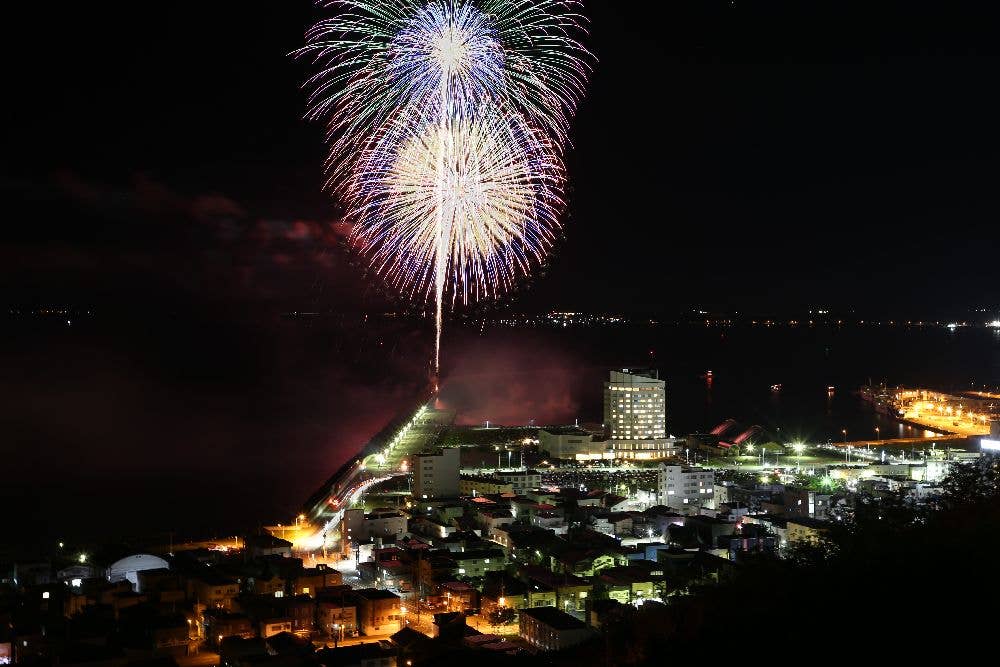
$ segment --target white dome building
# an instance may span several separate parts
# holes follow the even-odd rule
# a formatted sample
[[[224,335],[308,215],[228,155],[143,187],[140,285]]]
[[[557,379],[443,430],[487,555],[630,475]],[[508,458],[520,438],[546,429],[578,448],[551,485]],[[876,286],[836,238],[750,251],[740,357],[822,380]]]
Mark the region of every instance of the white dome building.
[[[169,563],[162,558],[148,554],[133,554],[120,559],[111,564],[107,570],[108,580],[113,583],[125,580],[131,582],[135,591],[140,593],[137,573],[141,571],[160,569],[169,569]]]

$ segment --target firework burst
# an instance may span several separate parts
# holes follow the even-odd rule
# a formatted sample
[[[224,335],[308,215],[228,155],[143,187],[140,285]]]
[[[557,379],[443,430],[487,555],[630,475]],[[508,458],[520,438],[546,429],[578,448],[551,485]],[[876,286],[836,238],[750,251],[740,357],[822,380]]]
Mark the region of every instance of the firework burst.
[[[328,183],[344,203],[354,227],[354,240],[376,269],[405,294],[434,297],[436,308],[435,370],[439,357],[442,304],[450,284],[452,299],[467,300],[503,293],[544,258],[558,226],[563,180],[561,153],[568,140],[569,123],[588,80],[590,56],[580,41],[585,23],[574,0],[335,0],[321,3],[336,10],[335,15],[314,25],[300,54],[313,57],[318,72],[306,82],[310,90],[309,117],[326,121],[329,133]]]
[[[428,295],[436,284],[435,261],[440,245],[444,245],[444,268],[455,288],[453,298],[465,300],[496,296],[512,287],[517,276],[541,261],[559,226],[558,214],[562,207],[563,168],[553,144],[517,117],[483,112],[472,119],[461,119],[446,126],[425,124],[389,146],[375,145],[363,156],[349,186],[359,194],[348,214],[355,222],[356,238],[375,269],[400,290],[416,296]]]

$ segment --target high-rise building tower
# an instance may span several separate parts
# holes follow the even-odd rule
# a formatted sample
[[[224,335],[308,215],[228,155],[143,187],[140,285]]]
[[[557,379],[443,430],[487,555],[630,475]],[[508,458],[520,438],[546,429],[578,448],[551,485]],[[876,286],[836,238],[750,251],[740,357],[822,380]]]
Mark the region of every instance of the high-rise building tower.
[[[661,458],[677,454],[680,442],[666,436],[665,417],[665,382],[659,379],[656,370],[625,369],[610,371],[609,380],[604,385],[604,425],[608,432],[615,458],[640,459]]]
[[[623,369],[619,371],[611,371],[609,381],[604,383],[604,424],[610,431],[611,440],[633,440],[665,437],[665,382],[658,379],[657,370],[637,370]]]

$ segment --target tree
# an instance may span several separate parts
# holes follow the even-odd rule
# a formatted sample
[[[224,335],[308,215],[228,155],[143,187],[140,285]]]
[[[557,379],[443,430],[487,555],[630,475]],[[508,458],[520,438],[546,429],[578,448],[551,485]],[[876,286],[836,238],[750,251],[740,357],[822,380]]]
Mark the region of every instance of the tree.
[[[498,607],[496,609],[488,614],[488,620],[493,625],[507,625],[513,623],[516,617],[516,611],[510,607]]]
[[[954,507],[984,501],[995,500],[1000,497],[1000,455],[992,454],[983,454],[976,460],[968,463],[952,465],[948,475],[944,479],[942,485],[945,499],[949,506]]]

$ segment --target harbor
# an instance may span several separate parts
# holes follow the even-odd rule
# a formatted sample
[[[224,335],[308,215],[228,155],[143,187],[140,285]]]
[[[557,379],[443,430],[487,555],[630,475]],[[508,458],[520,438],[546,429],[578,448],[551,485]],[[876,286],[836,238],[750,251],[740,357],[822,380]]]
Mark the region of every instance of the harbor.
[[[1000,398],[991,392],[969,391],[950,393],[927,388],[894,387],[890,388],[884,386],[874,387],[869,385],[861,388],[860,393],[862,399],[872,404],[877,412],[887,415],[904,423],[928,429],[936,434],[960,437],[975,437],[989,434],[991,422],[1000,419]]]

